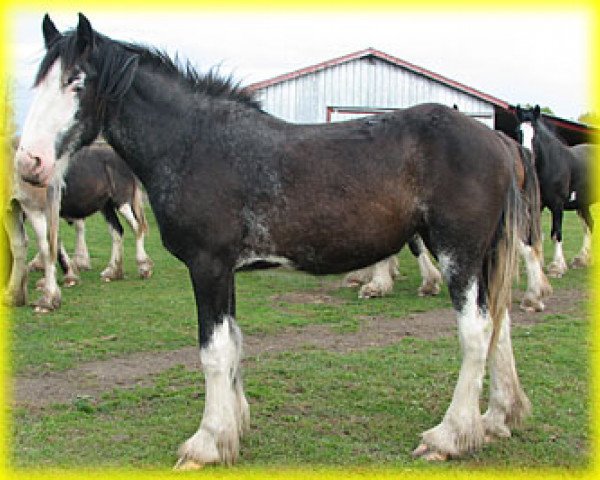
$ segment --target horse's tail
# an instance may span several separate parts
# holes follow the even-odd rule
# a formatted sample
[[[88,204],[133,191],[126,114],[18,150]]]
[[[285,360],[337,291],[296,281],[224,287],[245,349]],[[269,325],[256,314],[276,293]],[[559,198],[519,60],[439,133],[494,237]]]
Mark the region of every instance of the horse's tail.
[[[528,217],[524,239],[533,249],[540,260],[542,259],[541,209],[541,203],[539,182],[531,154],[527,149],[520,147],[520,156],[524,171],[524,182],[521,191]]]
[[[147,234],[148,230],[148,226],[144,211],[143,192],[139,180],[135,179],[134,181],[132,210],[139,224],[139,228],[138,235],[143,234]]]
[[[524,207],[521,192],[517,184],[517,176],[513,167],[513,173],[505,199],[501,218],[498,225],[491,245],[484,262],[484,272],[487,286],[489,311],[492,321],[492,334],[490,342],[490,351],[496,345],[507,308],[510,308],[511,300],[512,284],[516,273],[518,256],[518,242],[523,236],[524,227],[527,221],[527,212]]]

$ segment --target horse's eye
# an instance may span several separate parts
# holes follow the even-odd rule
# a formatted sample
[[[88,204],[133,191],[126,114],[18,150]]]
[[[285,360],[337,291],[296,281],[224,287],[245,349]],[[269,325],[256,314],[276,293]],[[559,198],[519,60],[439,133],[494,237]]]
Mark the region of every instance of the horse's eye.
[[[82,91],[84,86],[84,78],[80,70],[74,70],[67,78],[65,83],[65,87],[69,88],[76,92]]]

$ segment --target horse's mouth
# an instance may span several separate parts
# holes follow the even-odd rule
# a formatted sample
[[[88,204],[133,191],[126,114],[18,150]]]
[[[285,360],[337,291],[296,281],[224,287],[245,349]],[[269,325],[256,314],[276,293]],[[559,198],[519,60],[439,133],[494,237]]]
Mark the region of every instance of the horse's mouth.
[[[47,182],[44,182],[39,176],[27,175],[21,175],[21,179],[25,182],[33,186],[38,187],[43,187],[41,188],[47,187]]]

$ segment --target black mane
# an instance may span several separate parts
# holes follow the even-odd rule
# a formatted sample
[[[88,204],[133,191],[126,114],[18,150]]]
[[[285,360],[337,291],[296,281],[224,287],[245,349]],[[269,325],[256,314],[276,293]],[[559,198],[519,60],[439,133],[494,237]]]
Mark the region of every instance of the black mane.
[[[188,61],[180,61],[176,54],[175,59],[171,59],[166,52],[140,44],[117,41],[94,31],[94,44],[95,48],[87,60],[98,71],[92,71],[92,74],[98,75],[99,90],[98,95],[104,100],[119,100],[126,91],[109,92],[110,87],[114,82],[113,76],[119,75],[125,67],[127,59],[136,58],[140,65],[151,65],[155,70],[173,78],[186,85],[192,92],[205,94],[212,97],[228,99],[245,104],[260,111],[260,104],[252,91],[240,86],[240,81],[235,81],[231,75],[223,77],[218,74],[218,70],[213,68],[203,75]],[[69,30],[50,45],[36,76],[34,86],[38,85],[47,74],[50,68],[57,59],[61,58],[65,69],[73,66],[80,56],[77,46],[77,36],[75,30]]]

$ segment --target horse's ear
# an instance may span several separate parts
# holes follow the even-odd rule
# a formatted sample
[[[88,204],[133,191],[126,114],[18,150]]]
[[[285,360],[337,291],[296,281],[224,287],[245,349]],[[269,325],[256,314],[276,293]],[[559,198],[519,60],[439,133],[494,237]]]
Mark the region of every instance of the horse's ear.
[[[523,118],[523,111],[520,105],[517,105],[516,110],[516,115],[519,122],[522,122]]]
[[[90,50],[93,49],[94,43],[94,33],[91,24],[87,18],[81,13],[79,13],[79,19],[77,29],[77,47],[80,54],[82,54],[89,48]]]
[[[535,118],[536,120],[540,117],[541,113],[541,110],[539,105],[535,105],[533,112],[534,116],[534,120]]]
[[[42,30],[46,49],[48,49],[57,39],[61,37],[61,35],[47,13],[44,16],[42,26]]]

